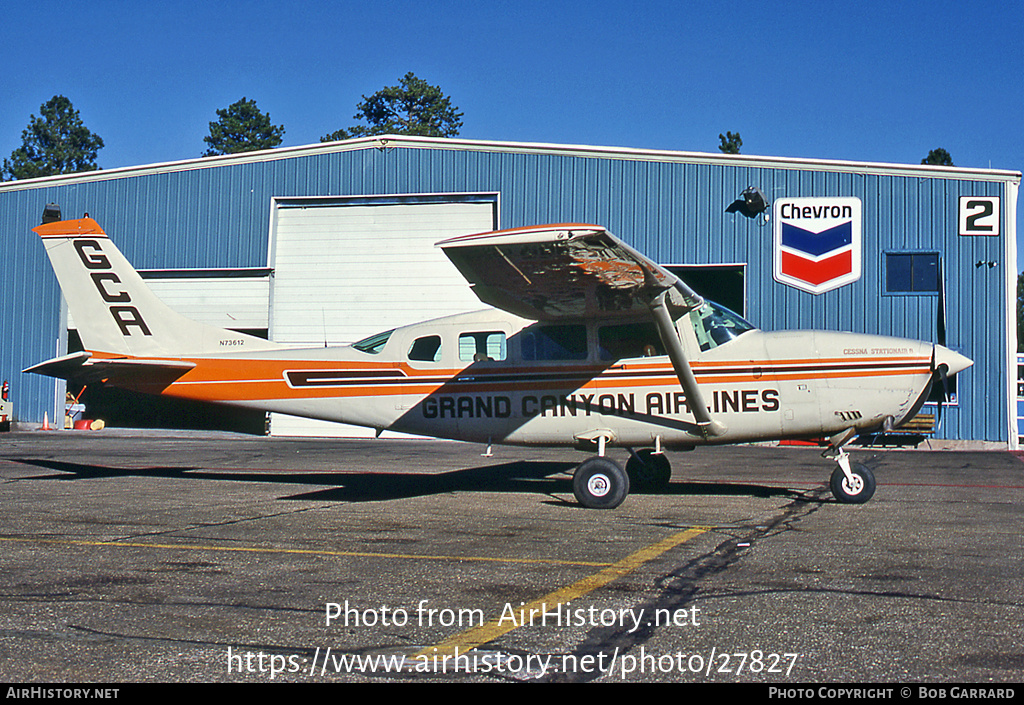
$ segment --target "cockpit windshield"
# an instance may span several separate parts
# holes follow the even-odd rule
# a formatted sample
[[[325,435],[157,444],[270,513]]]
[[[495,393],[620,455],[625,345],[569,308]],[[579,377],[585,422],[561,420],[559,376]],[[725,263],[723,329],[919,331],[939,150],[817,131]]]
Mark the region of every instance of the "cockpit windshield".
[[[694,329],[701,350],[706,351],[725,344],[751,330],[755,330],[754,326],[732,311],[716,303],[706,300],[703,304],[689,313],[690,321]]]
[[[376,334],[352,344],[352,347],[362,352],[373,354],[378,354],[385,346],[394,331],[394,329]]]

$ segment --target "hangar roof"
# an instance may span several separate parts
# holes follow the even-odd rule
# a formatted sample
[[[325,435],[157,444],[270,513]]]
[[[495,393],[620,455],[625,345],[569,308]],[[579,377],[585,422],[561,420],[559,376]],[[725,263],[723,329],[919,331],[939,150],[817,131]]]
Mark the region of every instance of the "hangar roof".
[[[1018,171],[939,166],[747,155],[732,155],[696,152],[579,145],[568,145],[422,137],[399,135],[385,135],[341,141],[176,161],[22,180],[0,184],[0,190],[18,190],[73,181],[86,182],[208,168],[237,164],[267,162],[313,155],[359,150],[396,148],[554,155],[639,161],[680,162],[695,164],[733,165],[741,167],[791,168],[800,170],[911,176],[1020,183],[1022,174]]]

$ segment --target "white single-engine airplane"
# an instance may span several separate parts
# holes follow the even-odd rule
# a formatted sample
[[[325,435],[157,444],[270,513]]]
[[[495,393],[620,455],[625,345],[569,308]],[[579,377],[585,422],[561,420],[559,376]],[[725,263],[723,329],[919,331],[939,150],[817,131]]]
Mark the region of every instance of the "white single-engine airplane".
[[[670,480],[666,449],[793,438],[830,438],[827,453],[839,464],[831,476],[831,490],[840,502],[861,503],[871,498],[876,482],[868,467],[852,463],[842,447],[860,432],[899,426],[920,410],[934,379],[956,374],[973,362],[941,345],[906,339],[826,331],[762,332],[732,312],[700,297],[672,273],[632,249],[602,227],[585,224],[544,225],[457,237],[438,243],[484,303],[496,307],[389,330],[348,346],[300,349],[194,322],[171,310],[157,298],[93,219],[87,217],[36,226],[78,327],[84,350],[35,365],[26,371],[67,379],[97,381],[128,389],[410,433],[482,443],[564,446],[597,451],[574,471],[575,498],[588,508],[618,507],[633,485],[657,488]],[[605,455],[612,446],[630,449],[625,469]]]

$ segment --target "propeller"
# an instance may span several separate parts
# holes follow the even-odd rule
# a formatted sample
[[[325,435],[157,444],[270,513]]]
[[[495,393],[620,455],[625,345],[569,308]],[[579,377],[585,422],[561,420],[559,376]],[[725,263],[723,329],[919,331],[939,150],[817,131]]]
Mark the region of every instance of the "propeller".
[[[949,402],[948,374],[947,376],[948,366],[944,364],[940,364],[933,373],[933,376],[938,376],[942,385],[942,396],[938,403],[937,415],[936,432],[941,431],[941,427],[943,412],[943,407]]]
[[[942,345],[934,344],[931,365],[933,376],[933,385],[937,377],[942,386],[943,395],[938,405],[938,414],[936,430],[941,428],[943,406],[949,402],[949,388],[948,377],[955,374],[972,365],[974,361]]]

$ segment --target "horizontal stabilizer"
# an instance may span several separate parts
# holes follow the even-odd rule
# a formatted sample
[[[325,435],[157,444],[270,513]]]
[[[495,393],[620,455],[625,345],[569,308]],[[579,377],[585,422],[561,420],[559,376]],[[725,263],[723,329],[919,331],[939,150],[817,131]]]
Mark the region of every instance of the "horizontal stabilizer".
[[[82,351],[46,361],[25,369],[25,373],[33,373],[83,383],[102,381],[117,386],[135,386],[140,384],[162,386],[169,384],[196,366],[195,363],[176,360],[116,359],[92,360],[92,353]]]
[[[42,362],[23,370],[24,373],[32,373],[62,379],[67,379],[79,371],[92,356],[89,352],[81,351]]]

